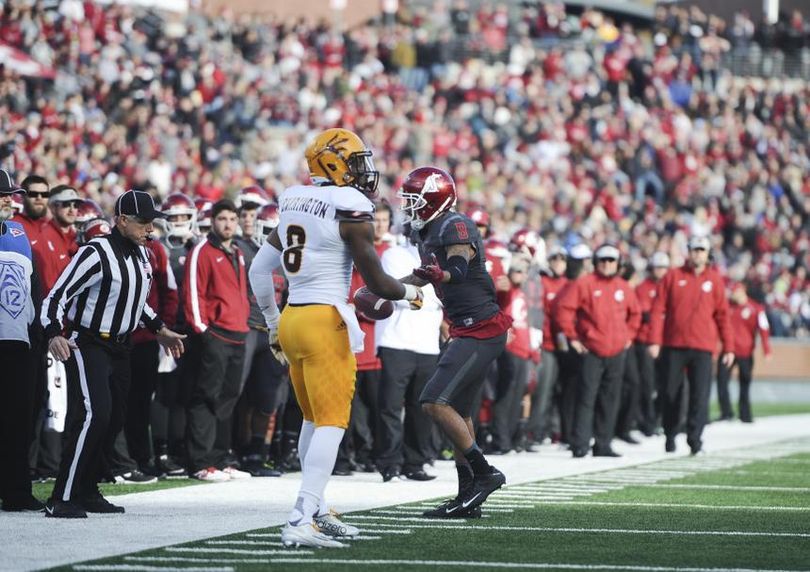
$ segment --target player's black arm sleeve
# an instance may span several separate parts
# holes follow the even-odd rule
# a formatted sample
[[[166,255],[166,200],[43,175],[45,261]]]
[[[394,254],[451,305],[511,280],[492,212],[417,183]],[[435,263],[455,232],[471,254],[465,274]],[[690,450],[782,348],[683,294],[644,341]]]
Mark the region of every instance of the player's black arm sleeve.
[[[340,235],[347,244],[354,263],[370,291],[383,298],[391,300],[403,299],[405,295],[405,287],[400,281],[395,279],[384,272],[373,244],[373,225],[366,222],[340,222]]]

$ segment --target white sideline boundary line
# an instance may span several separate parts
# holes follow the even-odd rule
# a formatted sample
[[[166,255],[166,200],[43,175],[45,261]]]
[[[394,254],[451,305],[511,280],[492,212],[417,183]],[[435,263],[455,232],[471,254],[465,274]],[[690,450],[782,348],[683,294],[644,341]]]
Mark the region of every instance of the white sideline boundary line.
[[[425,519],[424,524],[407,525],[409,529],[434,529],[472,531],[491,531],[495,530],[510,531],[536,532],[597,534],[637,535],[719,536],[740,537],[806,538],[810,538],[810,533],[796,532],[729,531],[715,530],[702,530],[698,531],[662,529],[624,529],[602,528],[564,527],[542,527],[499,525],[474,525],[460,526],[451,524],[446,520],[437,519],[433,520]],[[376,526],[386,526],[393,527],[398,525],[377,524]],[[236,544],[251,544],[248,540]],[[257,541],[256,545],[265,544]],[[279,553],[289,553],[287,550]],[[347,537],[347,541],[353,540]]]
[[[700,568],[678,567],[628,566],[601,565],[597,564],[590,565],[539,563],[513,563],[509,562],[487,563],[448,562],[434,561],[436,565],[463,566],[491,566],[500,568],[529,568],[544,569],[553,568],[591,570],[630,570],[646,572],[805,572],[800,571],[748,569],[738,568]],[[235,558],[231,559],[205,559],[174,557],[148,557],[127,556],[123,558],[128,561],[151,562],[222,563],[245,564],[269,564],[268,560]],[[359,563],[370,563],[376,565],[399,563],[399,561],[357,561],[337,559],[290,559],[275,559],[271,562],[280,563],[339,563],[344,562],[352,564]],[[190,568],[181,568],[175,570],[190,570]],[[422,561],[412,563],[421,565]],[[409,564],[413,561],[405,561]]]
[[[301,559],[288,558],[284,559],[272,559],[271,563],[297,563],[344,564],[380,566],[444,566],[486,568],[529,569],[559,569],[582,570],[630,570],[636,572],[807,572],[802,570],[778,570],[768,569],[722,568],[678,567],[619,565],[597,564],[593,565],[558,563],[540,563],[457,561],[429,560],[361,560],[339,559]]]
[[[180,571],[189,572],[233,572],[235,568],[229,567],[201,567],[197,568],[187,567],[161,567],[141,565],[133,565],[125,564],[111,565],[74,565],[72,570],[87,571],[120,571],[143,572],[176,572]]]

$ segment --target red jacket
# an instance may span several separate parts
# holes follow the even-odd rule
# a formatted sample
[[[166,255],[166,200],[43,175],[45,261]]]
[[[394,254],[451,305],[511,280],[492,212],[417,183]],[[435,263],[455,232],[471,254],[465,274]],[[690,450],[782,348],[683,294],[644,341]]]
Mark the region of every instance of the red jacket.
[[[357,314],[358,319],[361,329],[365,334],[363,351],[355,354],[358,371],[378,370],[382,369],[382,363],[376,354],[376,343],[375,338],[376,322],[368,320],[361,315]],[[352,272],[350,290],[349,301],[353,303],[354,292],[366,284],[355,267]],[[388,242],[375,244],[375,249],[379,258],[390,246]]]
[[[763,306],[749,299],[745,304],[736,304],[732,301],[729,308],[731,326],[734,337],[734,355],[739,358],[750,358],[753,354],[758,331],[760,337],[764,354],[768,356],[771,352],[769,340],[769,323]]]
[[[638,284],[635,291],[641,314],[641,324],[636,336],[635,341],[641,344],[651,344],[650,325],[651,312],[653,304],[657,295],[658,287],[658,283],[650,277]]]
[[[601,357],[610,357],[621,353],[636,335],[640,322],[640,312],[633,288],[624,279],[615,276],[607,278],[595,273],[577,278],[561,297],[556,307],[558,320],[562,331],[568,339],[581,341],[589,351]]]
[[[173,328],[176,320],[178,305],[178,295],[177,284],[171,267],[166,249],[159,241],[154,240],[146,242],[146,249],[152,269],[152,285],[147,298],[147,303],[157,314],[168,328]],[[139,327],[132,335],[132,343],[142,343],[154,340],[155,336],[147,328]]]
[[[49,219],[44,216],[38,219],[32,219],[24,214],[16,214],[11,220],[19,223],[22,225],[31,244],[32,248],[36,246],[41,237],[42,231],[47,224]]]
[[[72,227],[67,234],[63,232],[54,220],[50,220],[41,227],[40,238],[32,247],[35,262],[40,279],[43,295],[47,295],[62,273],[78,250],[75,231]]]
[[[687,348],[712,352],[716,351],[719,332],[724,352],[732,351],[734,342],[723,280],[717,271],[708,267],[699,277],[689,265],[682,267],[673,269],[660,281],[656,298],[651,313],[650,342],[654,344],[680,348]]]
[[[556,277],[543,275],[542,279],[543,291],[543,303],[544,313],[542,349],[553,352],[556,348],[556,343],[554,337],[559,330],[552,331],[553,313],[553,303],[563,288],[569,281],[565,276]]]
[[[245,263],[242,253],[233,242],[230,254],[223,249],[220,241],[212,232],[205,239],[200,241],[192,250],[188,257],[186,264],[185,290],[186,294],[184,303],[186,319],[196,333],[204,332],[211,326],[232,332],[245,333],[249,331],[248,324],[249,306]]]
[[[513,320],[508,332],[506,350],[522,359],[529,359],[532,353],[530,343],[528,302],[526,294],[522,288],[513,285],[509,292],[498,292],[498,301],[505,314]]]

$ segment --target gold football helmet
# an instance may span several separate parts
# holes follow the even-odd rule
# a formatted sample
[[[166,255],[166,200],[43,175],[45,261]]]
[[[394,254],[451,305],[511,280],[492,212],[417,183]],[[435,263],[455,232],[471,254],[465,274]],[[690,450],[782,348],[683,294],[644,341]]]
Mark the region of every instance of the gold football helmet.
[[[379,172],[375,170],[371,152],[357,135],[351,131],[340,128],[332,128],[318,134],[306,149],[305,154],[312,181],[317,185],[330,184],[338,186],[352,186],[370,197],[375,196],[379,180]]]

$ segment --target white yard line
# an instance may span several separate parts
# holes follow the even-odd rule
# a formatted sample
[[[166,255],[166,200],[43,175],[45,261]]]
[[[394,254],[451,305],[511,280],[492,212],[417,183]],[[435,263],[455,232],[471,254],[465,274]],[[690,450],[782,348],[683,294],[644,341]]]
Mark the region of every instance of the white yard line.
[[[633,507],[650,507],[673,508],[689,508],[713,510],[741,510],[764,511],[781,511],[804,512],[810,511],[810,507],[780,506],[757,506],[735,505],[714,505],[671,503],[657,503],[609,501],[549,501],[541,504],[575,505]]]
[[[740,491],[745,492],[749,491],[756,492],[781,492],[804,493],[810,493],[810,488],[806,487],[791,487],[769,486],[722,485],[684,484],[679,484],[655,483],[657,484],[642,485],[646,487],[686,489],[711,490],[717,490]]]
[[[301,475],[297,473],[274,479],[251,479],[115,496],[115,502],[126,507],[127,514],[101,517],[94,515],[79,522],[45,518],[32,514],[4,513],[0,521],[0,536],[3,540],[3,556],[0,568],[18,571],[34,570],[207,539],[280,525],[284,522],[299,488]],[[649,477],[649,463],[665,462],[650,468],[657,470],[656,479],[668,472],[700,472],[809,450],[810,418],[810,414],[762,418],[752,425],[732,424],[713,424],[707,427],[703,437],[710,455],[689,459],[684,436],[678,436],[676,454],[665,454],[663,439],[645,439],[641,445],[631,446],[618,442],[614,446],[624,457],[573,459],[569,453],[550,446],[542,446],[538,454],[524,453],[499,457],[492,462],[508,476],[506,491],[567,492],[569,488],[580,490],[617,490],[630,482],[592,482],[579,479],[583,474],[598,477],[606,471],[632,467]],[[332,478],[326,492],[331,505],[345,513],[453,497],[457,490],[455,469],[452,463],[437,462],[434,470],[438,477],[435,481],[383,483],[377,474],[357,474],[349,478]],[[545,502],[500,501],[495,497],[486,504],[492,509],[524,508]],[[47,546],[48,550],[31,550],[32,546]],[[575,503],[579,501],[551,501],[559,503]],[[393,534],[401,534],[401,530],[388,530]],[[388,527],[373,526],[381,531]]]
[[[284,546],[282,542],[261,541],[241,540],[209,540],[204,542],[205,545],[220,546],[256,545],[280,547]],[[275,537],[280,538],[280,534]]]
[[[225,564],[229,563],[248,564],[268,564],[268,558],[259,559],[241,558],[198,558],[175,556],[124,556],[122,560],[134,562],[151,562],[160,563],[164,562],[195,563],[200,563],[204,564],[209,563]],[[312,554],[315,552],[298,549],[293,554],[300,555]],[[190,568],[180,568],[187,571]],[[286,554],[290,554],[289,550]]]
[[[197,553],[201,554],[210,553],[215,555],[220,554],[232,554],[257,556],[262,555],[269,555],[286,554],[289,550],[278,550],[242,549],[218,547],[183,547],[172,546],[161,549],[167,552],[178,553]]]

